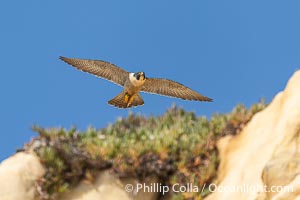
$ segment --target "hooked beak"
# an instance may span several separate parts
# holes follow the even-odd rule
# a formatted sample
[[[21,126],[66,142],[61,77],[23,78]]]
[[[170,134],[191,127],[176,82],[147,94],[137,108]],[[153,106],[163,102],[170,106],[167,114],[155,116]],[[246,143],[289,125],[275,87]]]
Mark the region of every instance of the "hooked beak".
[[[142,72],[139,73],[141,78],[142,76],[144,81],[146,77],[145,78],[145,73],[143,72]]]

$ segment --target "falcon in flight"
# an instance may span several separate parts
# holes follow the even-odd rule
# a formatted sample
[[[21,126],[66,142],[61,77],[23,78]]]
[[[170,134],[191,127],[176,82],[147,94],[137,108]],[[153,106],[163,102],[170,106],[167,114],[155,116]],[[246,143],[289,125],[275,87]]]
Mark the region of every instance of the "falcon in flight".
[[[171,80],[158,78],[146,78],[145,73],[141,72],[131,73],[124,70],[111,63],[99,60],[93,60],[72,58],[60,57],[61,60],[71,65],[79,70],[92,74],[98,77],[106,79],[114,83],[123,87],[124,89],[122,92],[112,99],[107,102],[114,106],[121,108],[129,108],[135,106],[143,105],[144,101],[138,92],[144,92],[172,97],[179,98],[186,100],[205,101],[212,101],[212,99],[204,96],[193,90],[181,84]]]

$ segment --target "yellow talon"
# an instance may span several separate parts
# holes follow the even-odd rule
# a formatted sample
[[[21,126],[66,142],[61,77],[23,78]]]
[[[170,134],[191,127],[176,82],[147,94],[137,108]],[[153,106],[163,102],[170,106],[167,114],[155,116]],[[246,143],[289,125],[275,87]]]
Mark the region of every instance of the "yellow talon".
[[[134,100],[134,96],[131,96],[128,101],[127,107],[129,107],[133,101]]]
[[[127,94],[125,94],[125,100],[124,98],[125,103],[128,103],[129,99],[129,95]]]
[[[127,103],[127,107],[129,107],[133,101],[134,100],[134,96],[135,95],[131,96],[127,94],[125,94],[125,98],[124,99],[125,103]]]

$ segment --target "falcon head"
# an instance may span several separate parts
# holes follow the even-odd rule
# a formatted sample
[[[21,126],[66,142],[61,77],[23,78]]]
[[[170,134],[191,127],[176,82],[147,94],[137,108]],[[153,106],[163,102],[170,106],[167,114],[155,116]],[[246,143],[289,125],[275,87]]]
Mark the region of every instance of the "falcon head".
[[[145,83],[146,79],[145,74],[144,72],[138,72],[136,73],[130,73],[129,75],[129,79],[131,83],[132,84],[136,87],[140,87],[141,86]]]
[[[146,79],[145,74],[144,72],[136,72],[138,73],[134,73],[133,76],[137,79],[135,80],[142,81]]]

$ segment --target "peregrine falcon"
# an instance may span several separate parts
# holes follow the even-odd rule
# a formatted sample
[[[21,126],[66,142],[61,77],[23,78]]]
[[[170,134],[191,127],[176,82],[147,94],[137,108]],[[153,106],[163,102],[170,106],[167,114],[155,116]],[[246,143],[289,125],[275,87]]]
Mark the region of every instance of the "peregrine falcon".
[[[138,92],[143,92],[162,95],[171,97],[180,98],[185,100],[206,101],[212,101],[212,99],[204,96],[200,94],[181,84],[171,80],[158,78],[146,78],[145,73],[143,72],[130,73],[122,69],[111,63],[99,60],[80,59],[74,58],[67,58],[61,56],[60,59],[65,62],[71,65],[79,70],[92,74],[98,77],[106,79],[114,83],[123,87],[124,89],[122,92],[112,99],[107,102],[114,106],[121,108],[129,108],[135,106],[143,105],[144,101]]]

